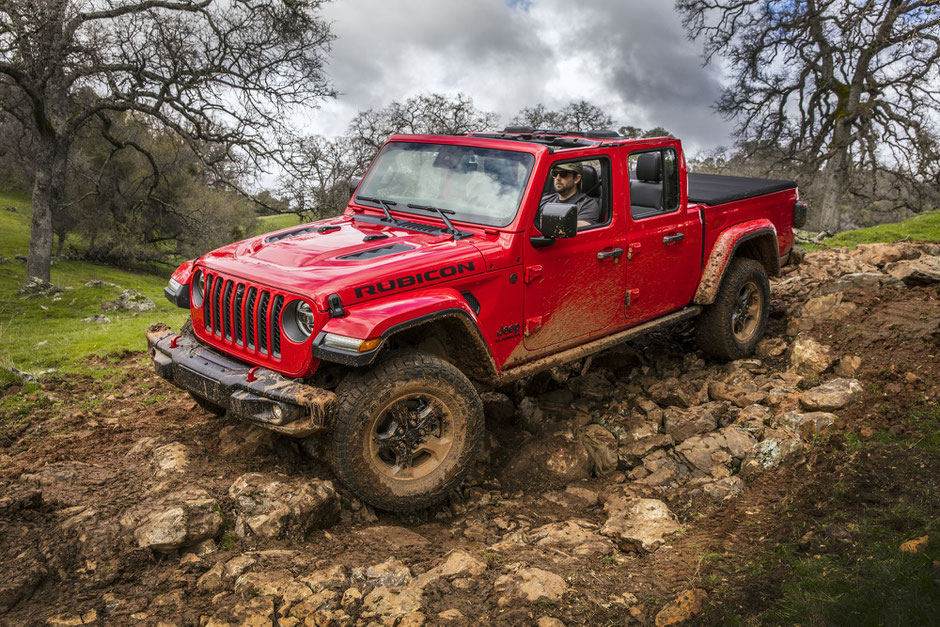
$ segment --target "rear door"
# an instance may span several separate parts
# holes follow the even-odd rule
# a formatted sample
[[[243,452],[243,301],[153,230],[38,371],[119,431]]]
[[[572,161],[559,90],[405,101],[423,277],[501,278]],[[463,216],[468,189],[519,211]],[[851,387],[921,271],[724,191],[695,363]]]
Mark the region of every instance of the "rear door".
[[[691,301],[701,272],[702,254],[702,225],[697,206],[688,207],[685,185],[685,169],[678,142],[653,144],[642,148],[623,147],[629,176],[626,257],[626,294],[623,311],[630,325],[651,319],[681,308]]]
[[[524,248],[524,346],[531,353],[542,354],[582,341],[587,337],[603,334],[623,324],[621,313],[624,293],[625,267],[623,256],[626,232],[623,211],[612,212],[611,181],[616,152],[612,150],[607,155],[583,158],[559,157],[552,165],[574,161],[596,169],[599,176],[598,198],[602,206],[601,223],[580,227],[575,238],[556,239],[554,243],[540,249],[531,245],[530,238],[541,234],[533,223],[527,226]],[[545,190],[551,189],[546,180]]]

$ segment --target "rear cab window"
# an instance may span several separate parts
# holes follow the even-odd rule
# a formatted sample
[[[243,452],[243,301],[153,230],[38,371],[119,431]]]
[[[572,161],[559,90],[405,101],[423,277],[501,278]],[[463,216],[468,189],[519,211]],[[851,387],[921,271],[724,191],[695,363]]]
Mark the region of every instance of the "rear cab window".
[[[678,211],[680,202],[680,191],[678,169],[678,156],[675,147],[663,147],[663,148],[632,151],[628,157],[630,212],[633,219],[642,219]]]

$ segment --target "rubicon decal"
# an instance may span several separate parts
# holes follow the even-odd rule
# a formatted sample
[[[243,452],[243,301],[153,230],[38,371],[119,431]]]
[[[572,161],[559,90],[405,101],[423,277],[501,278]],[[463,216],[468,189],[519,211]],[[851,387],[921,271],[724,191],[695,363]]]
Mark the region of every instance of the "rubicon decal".
[[[354,288],[356,298],[361,298],[365,295],[374,295],[416,285],[435,282],[447,278],[474,271],[474,262],[467,263],[460,263],[421,273],[400,277],[396,279],[380,281],[374,284],[361,286]]]

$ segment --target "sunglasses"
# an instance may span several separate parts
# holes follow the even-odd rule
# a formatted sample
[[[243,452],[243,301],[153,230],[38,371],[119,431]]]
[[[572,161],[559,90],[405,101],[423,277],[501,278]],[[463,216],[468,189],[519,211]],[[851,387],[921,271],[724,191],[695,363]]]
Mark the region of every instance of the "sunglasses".
[[[551,172],[552,179],[559,177],[564,179],[574,175],[575,173],[571,171],[565,170],[555,170]]]

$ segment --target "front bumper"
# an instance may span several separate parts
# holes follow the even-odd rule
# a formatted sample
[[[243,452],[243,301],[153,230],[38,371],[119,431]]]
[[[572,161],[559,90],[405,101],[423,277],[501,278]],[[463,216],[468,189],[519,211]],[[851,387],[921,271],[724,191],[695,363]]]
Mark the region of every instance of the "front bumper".
[[[222,407],[235,416],[279,433],[295,437],[305,437],[328,427],[336,398],[333,392],[305,384],[267,369],[255,367],[217,352],[203,344],[191,335],[178,335],[165,325],[157,324],[147,330],[148,347],[157,374],[179,387]]]

